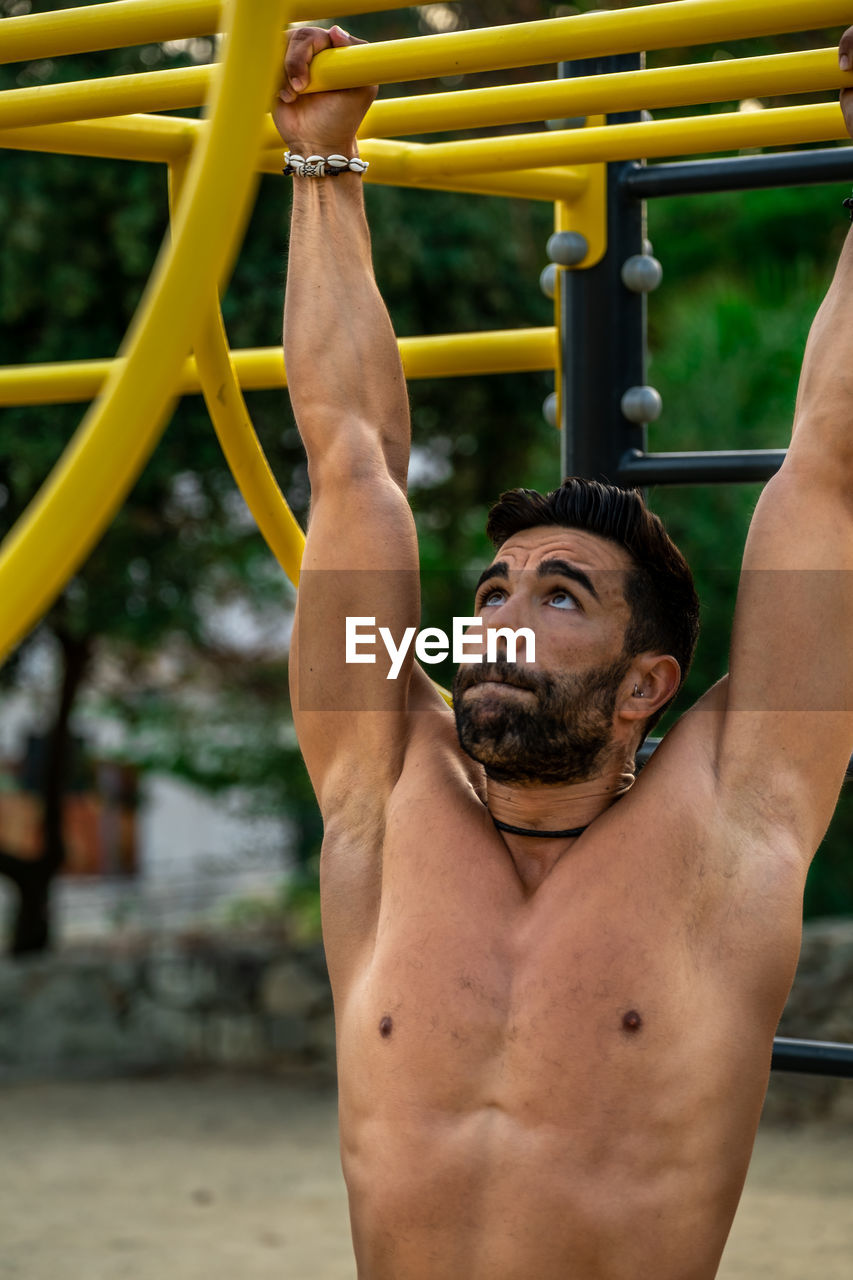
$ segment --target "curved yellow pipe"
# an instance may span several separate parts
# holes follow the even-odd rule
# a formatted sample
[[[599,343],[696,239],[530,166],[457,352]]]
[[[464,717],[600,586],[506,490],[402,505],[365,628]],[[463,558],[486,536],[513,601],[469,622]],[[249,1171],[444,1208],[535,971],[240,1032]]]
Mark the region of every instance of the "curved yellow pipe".
[[[195,337],[193,346],[197,371],[206,405],[228,466],[265,540],[292,583],[297,586],[305,538],[276,481],[253,427],[232,360],[218,298],[213,291]],[[170,167],[170,203],[177,206],[186,174],[186,163],[178,162]]]
[[[305,537],[278,486],[253,427],[232,363],[218,298],[214,298],[204,317],[194,345],[195,360],[209,413],[231,472],[258,525],[260,531],[294,586],[298,586],[300,567],[305,544]],[[179,163],[170,167],[170,196],[173,202],[179,200],[185,166]],[[452,695],[434,680],[434,686],[448,706],[453,707]]]
[[[210,284],[224,274],[247,218],[261,128],[280,63],[282,16],[287,0],[229,0],[226,10],[229,34],[212,104],[212,114],[193,159],[170,246],[163,250],[123,347],[124,363],[116,366],[99,401],[90,410],[50,477],[0,548],[0,661],[19,642],[47,609],[97,541],[147,460],[165,423],[177,379],[209,296]]]

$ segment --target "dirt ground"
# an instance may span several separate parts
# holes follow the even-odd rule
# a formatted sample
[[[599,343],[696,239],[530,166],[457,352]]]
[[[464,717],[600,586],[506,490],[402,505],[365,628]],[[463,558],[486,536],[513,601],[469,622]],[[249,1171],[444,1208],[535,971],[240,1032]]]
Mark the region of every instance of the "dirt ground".
[[[0,1275],[5,1280],[273,1280],[354,1280],[343,1184],[338,1165],[335,1099],[331,1090],[279,1080],[216,1076],[212,1077],[6,1086],[0,1093]],[[850,1280],[853,1251],[853,1137],[810,1125],[789,1131],[769,1128],[760,1133],[748,1183],[722,1267],[719,1280]]]

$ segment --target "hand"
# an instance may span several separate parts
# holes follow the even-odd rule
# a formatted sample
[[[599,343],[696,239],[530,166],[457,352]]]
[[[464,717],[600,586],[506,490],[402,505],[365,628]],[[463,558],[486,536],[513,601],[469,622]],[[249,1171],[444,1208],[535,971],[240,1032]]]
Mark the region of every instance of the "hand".
[[[846,30],[841,39],[839,50],[839,58],[841,69],[849,72],[853,67],[853,27]],[[853,89],[846,88],[841,91],[841,105],[845,123],[849,133],[853,138]]]
[[[302,155],[343,153],[350,157],[357,155],[356,133],[378,90],[373,86],[319,93],[305,93],[310,77],[310,64],[316,54],[330,48],[339,48],[367,43],[350,35],[337,26],[328,29],[313,27],[299,27],[288,32],[281,88],[273,107],[273,118],[281,136],[290,149]]]

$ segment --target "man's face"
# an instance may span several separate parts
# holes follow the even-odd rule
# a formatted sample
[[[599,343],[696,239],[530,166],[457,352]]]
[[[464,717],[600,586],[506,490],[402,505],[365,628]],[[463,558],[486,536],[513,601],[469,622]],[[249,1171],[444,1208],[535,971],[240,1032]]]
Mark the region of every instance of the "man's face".
[[[497,663],[465,664],[459,667],[453,689],[457,729],[463,750],[483,765],[488,776],[500,781],[554,783],[582,780],[596,773],[611,748],[616,702],[632,660],[624,655],[624,635],[631,615],[622,590],[631,559],[619,545],[580,530],[539,527],[514,535],[500,548],[491,567],[482,575],[475,599],[475,611],[484,622],[483,658],[489,628],[532,629],[536,639],[536,662],[507,663],[505,642],[499,641]],[[524,659],[524,640],[518,646],[518,658]]]

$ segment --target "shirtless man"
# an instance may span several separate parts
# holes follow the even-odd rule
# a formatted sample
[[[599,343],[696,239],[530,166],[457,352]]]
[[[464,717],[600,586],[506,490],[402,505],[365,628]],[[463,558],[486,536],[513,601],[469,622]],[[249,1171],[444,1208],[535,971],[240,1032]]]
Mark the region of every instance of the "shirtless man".
[[[485,628],[533,629],[536,663],[465,664],[455,685],[462,749],[451,713],[410,652],[399,678],[387,679],[389,663],[346,664],[344,618],[371,617],[398,639],[419,622],[418,553],[413,518],[405,496],[409,439],[406,388],[390,323],[374,282],[359,175],[295,177],[284,346],[292,400],[309,459],[312,505],[291,660],[293,716],[326,826],[321,871],[325,941],[336,1009],[342,1156],[361,1280],[709,1280],[714,1276],[741,1192],[767,1083],[772,1040],[796,967],[806,869],[833,812],[853,742],[853,676],[847,639],[853,634],[853,396],[849,336],[853,320],[853,239],[849,239],[807,347],[790,452],[758,504],[749,534],[732,640],[730,673],[678,722],[630,791],[636,746],[676,689],[689,656],[692,588],[638,502],[630,514],[655,574],[669,554],[672,635],[688,635],[682,657],[645,639],[650,605],[634,555],[617,538],[528,510],[517,496],[498,508],[498,554],[476,597]],[[351,42],[342,31],[304,28],[291,33],[275,120],[294,153],[356,157],[356,132],[375,90],[302,96],[314,53]],[[596,493],[576,484],[564,492],[569,508]],[[502,831],[496,821],[537,834]]]

